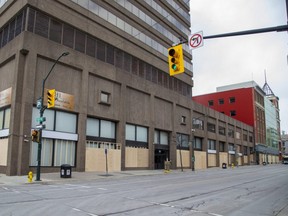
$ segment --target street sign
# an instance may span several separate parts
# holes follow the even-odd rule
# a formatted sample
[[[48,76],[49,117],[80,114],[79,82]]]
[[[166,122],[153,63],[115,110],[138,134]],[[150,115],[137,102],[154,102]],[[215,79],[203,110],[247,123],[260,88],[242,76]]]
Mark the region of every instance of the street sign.
[[[39,123],[46,121],[46,117],[37,117],[36,120],[36,122],[40,122]]]
[[[46,125],[44,124],[40,125],[42,124],[38,125],[36,125],[36,128],[39,129],[45,129],[46,127]]]
[[[41,109],[42,107],[42,99],[40,98],[38,99],[37,100],[37,104],[36,105],[37,109]]]
[[[204,42],[203,41],[203,32],[201,31],[202,32],[198,32],[191,35],[190,34],[188,42],[189,44],[189,48],[192,50],[200,47],[203,46]]]

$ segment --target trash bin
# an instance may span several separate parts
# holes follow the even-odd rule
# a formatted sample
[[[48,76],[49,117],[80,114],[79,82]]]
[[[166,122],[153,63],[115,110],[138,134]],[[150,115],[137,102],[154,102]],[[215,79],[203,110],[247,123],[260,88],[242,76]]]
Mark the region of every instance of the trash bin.
[[[71,165],[67,164],[62,164],[61,166],[60,173],[60,177],[63,178],[71,178],[72,174],[72,169]]]
[[[225,169],[227,168],[227,164],[226,163],[222,163],[222,168]]]

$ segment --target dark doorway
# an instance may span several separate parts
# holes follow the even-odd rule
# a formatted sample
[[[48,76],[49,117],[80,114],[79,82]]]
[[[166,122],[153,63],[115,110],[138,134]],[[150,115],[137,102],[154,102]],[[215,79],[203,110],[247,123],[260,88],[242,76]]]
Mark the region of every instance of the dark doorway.
[[[169,161],[169,150],[160,149],[156,149],[155,152],[155,169],[164,169],[164,162],[168,159]]]

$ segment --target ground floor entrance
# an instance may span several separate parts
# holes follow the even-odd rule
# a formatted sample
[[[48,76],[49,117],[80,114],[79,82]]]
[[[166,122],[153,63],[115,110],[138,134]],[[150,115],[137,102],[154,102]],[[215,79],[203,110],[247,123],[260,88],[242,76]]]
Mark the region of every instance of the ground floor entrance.
[[[164,169],[164,164],[166,160],[169,160],[169,150],[167,149],[155,149],[154,160],[154,164],[155,164],[154,168],[157,169]]]

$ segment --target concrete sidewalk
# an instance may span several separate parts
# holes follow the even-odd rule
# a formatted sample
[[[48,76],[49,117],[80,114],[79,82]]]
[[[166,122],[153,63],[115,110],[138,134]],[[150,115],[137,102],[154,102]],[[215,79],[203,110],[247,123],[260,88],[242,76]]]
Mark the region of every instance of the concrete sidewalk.
[[[36,173],[33,174],[33,180],[30,184],[28,181],[28,176],[7,176],[4,174],[0,174],[0,186],[7,185],[13,185],[36,184],[55,184],[59,183],[60,184],[62,183],[82,181],[91,181],[100,179],[115,178],[121,178],[131,176],[138,176],[157,175],[161,175],[165,174],[163,170],[134,170],[132,171],[110,172],[111,173],[99,172],[72,172],[71,178],[61,178],[60,176],[60,172],[58,173],[41,173],[40,177],[41,181],[35,181],[36,177]],[[176,171],[171,171],[174,172],[178,172],[178,170],[174,170]]]

